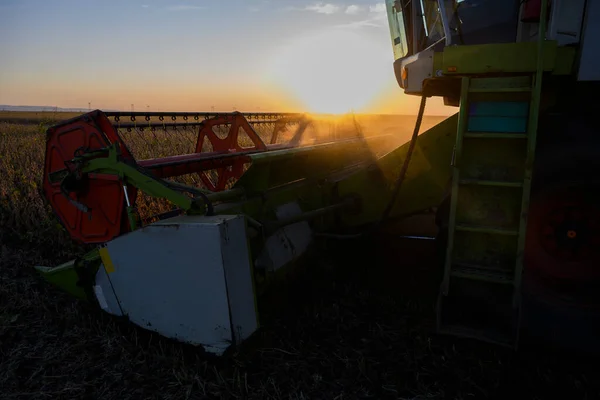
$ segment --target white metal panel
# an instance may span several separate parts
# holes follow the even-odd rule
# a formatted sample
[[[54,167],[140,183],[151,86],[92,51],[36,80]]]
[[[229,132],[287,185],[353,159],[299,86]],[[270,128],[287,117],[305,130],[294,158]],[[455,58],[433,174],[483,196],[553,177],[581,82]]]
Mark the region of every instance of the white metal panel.
[[[600,0],[588,0],[585,14],[584,23],[583,40],[581,48],[581,54],[579,64],[578,81],[596,81],[600,80]]]
[[[306,220],[288,225],[282,228],[282,230],[286,236],[290,246],[290,253],[293,259],[295,259],[304,253],[308,248],[312,240],[312,234],[310,226]],[[276,208],[275,212],[278,219],[283,220],[302,214],[302,210],[296,202],[292,203],[284,204]]]
[[[424,80],[432,77],[433,69],[433,59],[434,51],[430,49],[420,52],[413,56],[409,57],[402,62],[402,66],[407,69],[407,76],[405,92],[408,93],[421,93],[422,91]]]
[[[548,38],[552,40],[556,40],[559,46],[578,43],[580,41],[583,15],[586,0],[554,0],[552,6],[552,12],[551,19],[548,31]]]
[[[307,221],[303,221],[288,225],[278,230],[267,239],[263,250],[256,261],[257,265],[268,270],[273,271],[283,267],[296,259],[306,251],[312,240],[312,233],[309,225]],[[276,210],[276,217],[280,220],[299,215],[303,212],[297,203],[289,203],[278,207]]]
[[[249,257],[243,216],[180,216],[161,221],[120,237],[108,243],[107,248],[115,270],[108,275],[122,311],[134,323],[146,329],[155,331],[162,335],[192,344],[203,345],[207,351],[220,354],[228,348],[233,341],[224,259],[225,252],[236,252],[241,256],[234,259],[226,258],[228,262],[241,264],[230,265],[229,276],[250,267],[248,261],[240,263],[244,256]],[[251,291],[246,290],[235,294],[236,319],[245,327],[243,334],[248,337],[252,328],[239,314],[241,302],[254,303],[254,297]],[[247,272],[243,277],[231,277],[232,285],[237,288],[252,285]],[[256,318],[253,307],[244,310]]]
[[[94,293],[101,309],[110,314],[118,316],[122,316],[121,310],[108,276],[106,271],[104,265],[101,265],[96,275],[96,280],[94,288]]]
[[[247,244],[245,218],[237,218],[229,220],[220,226],[221,232],[221,243],[223,262],[225,273],[231,319],[235,342],[240,343],[258,329],[257,313],[256,306],[250,253]]]

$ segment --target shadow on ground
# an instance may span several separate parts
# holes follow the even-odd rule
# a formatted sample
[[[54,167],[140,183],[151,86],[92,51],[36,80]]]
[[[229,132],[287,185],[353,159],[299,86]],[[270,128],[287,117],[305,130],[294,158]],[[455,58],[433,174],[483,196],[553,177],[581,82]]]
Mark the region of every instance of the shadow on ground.
[[[43,260],[35,252],[2,247],[0,278],[0,384],[4,398],[40,399],[44,398],[161,399],[193,399],[210,398],[233,399],[463,399],[550,398],[591,399],[600,397],[600,379],[593,361],[539,349],[526,349],[516,353],[489,345],[433,335],[433,296],[438,290],[433,280],[435,252],[431,241],[403,240],[388,236],[358,243],[348,242],[331,245],[328,251],[308,260],[306,272],[298,276],[294,284],[281,288],[277,303],[286,305],[264,313],[265,325],[240,351],[224,359],[210,359],[198,349],[176,343],[122,323],[64,295],[37,278],[30,266]]]

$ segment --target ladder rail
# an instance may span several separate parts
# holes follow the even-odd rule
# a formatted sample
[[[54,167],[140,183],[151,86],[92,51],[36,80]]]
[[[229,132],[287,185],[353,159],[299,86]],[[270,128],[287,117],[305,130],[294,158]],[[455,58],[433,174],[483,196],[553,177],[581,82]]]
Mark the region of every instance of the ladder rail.
[[[544,63],[544,44],[546,37],[548,6],[548,0],[542,0],[540,18],[537,46],[537,61],[534,85],[531,98],[530,107],[530,113],[528,127],[527,154],[521,208],[521,216],[519,230],[519,237],[517,245],[517,256],[514,279],[515,283],[515,294],[513,301],[516,306],[520,300],[520,295],[522,283],[522,275],[524,267],[524,254],[528,212],[530,200],[533,165],[535,160],[535,155],[541,98]]]
[[[442,292],[445,297],[448,294],[451,269],[454,238],[454,230],[453,228],[456,224],[456,211],[458,199],[458,183],[460,180],[460,173],[459,168],[462,151],[462,145],[463,135],[466,130],[468,122],[468,101],[469,85],[470,79],[463,76],[461,84],[461,93],[459,115],[457,126],[457,134],[456,143],[453,151],[452,164],[453,173],[450,200],[450,212],[448,226],[448,240],[447,244],[442,287]]]

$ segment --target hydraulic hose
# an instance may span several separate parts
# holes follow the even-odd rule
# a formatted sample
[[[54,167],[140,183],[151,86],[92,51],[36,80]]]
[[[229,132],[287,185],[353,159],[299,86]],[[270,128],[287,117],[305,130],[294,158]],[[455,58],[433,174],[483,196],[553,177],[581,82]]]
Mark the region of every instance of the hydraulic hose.
[[[316,233],[315,236],[336,239],[354,239],[362,237],[375,231],[389,216],[397,199],[405,179],[406,175],[418,137],[426,105],[426,97],[424,94],[421,99],[417,118],[405,160],[402,166],[402,168],[393,188],[391,197],[379,220],[368,229],[359,234],[342,234],[320,233]]]
[[[396,180],[394,189],[392,193],[392,196],[378,224],[381,224],[384,220],[388,218],[391,211],[397,198],[405,178],[408,167],[411,160],[414,149],[415,148],[422,121],[426,103],[426,97],[422,96],[414,129],[406,156],[401,171],[397,180]]]

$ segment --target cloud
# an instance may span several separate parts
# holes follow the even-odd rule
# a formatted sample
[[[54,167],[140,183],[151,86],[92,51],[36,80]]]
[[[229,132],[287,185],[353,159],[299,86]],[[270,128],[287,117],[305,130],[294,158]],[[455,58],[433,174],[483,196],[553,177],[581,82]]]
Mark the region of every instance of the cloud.
[[[338,25],[334,28],[350,29],[373,28],[384,29],[388,29],[387,17],[385,4],[379,3],[374,5],[370,5],[368,9],[357,6],[348,6],[345,13],[354,15],[363,14],[366,16],[360,20]],[[359,8],[357,10],[353,7]]]
[[[176,11],[199,10],[201,10],[207,8],[203,6],[187,5],[176,5],[174,6],[170,6],[166,8],[167,10]]]
[[[287,11],[309,11],[323,14],[330,15],[342,12],[348,15],[370,14],[371,16],[368,20],[355,22],[354,24],[364,26],[381,26],[381,21],[384,16],[385,18],[386,10],[386,5],[383,3],[378,3],[367,6],[364,6],[353,4],[346,6],[342,6],[331,3],[320,2],[301,8],[287,7]]]
[[[374,5],[372,5],[369,7],[369,11],[372,13],[385,13],[386,11],[386,5],[383,3],[378,3]]]
[[[145,8],[149,8],[149,6],[150,5],[144,4],[140,7]]]
[[[362,11],[362,7],[361,7],[357,5],[350,5],[346,8],[345,13],[347,14],[354,15],[358,14]]]
[[[364,19],[366,20],[362,20],[335,26],[338,28],[362,28],[366,27],[377,28],[387,28],[387,25],[380,20],[378,19]]]
[[[316,3],[318,4],[311,5],[306,7],[305,10],[310,11],[312,11],[318,13],[330,15],[339,12],[341,9],[341,7],[333,4],[327,3],[326,4],[320,3]]]

